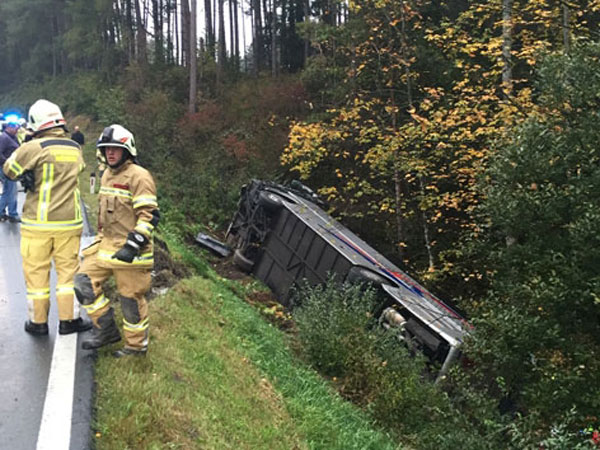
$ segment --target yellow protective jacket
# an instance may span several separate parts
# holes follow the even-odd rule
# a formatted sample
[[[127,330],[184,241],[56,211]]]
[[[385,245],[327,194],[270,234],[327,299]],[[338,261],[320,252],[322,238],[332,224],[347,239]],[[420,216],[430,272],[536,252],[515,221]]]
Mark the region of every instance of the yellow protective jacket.
[[[52,128],[41,133],[32,140],[23,144],[8,158],[3,167],[4,172],[10,179],[16,179],[26,171],[34,172],[35,186],[33,191],[28,191],[23,209],[21,231],[23,235],[44,233],[73,235],[82,233],[83,224],[78,176],[85,166],[79,144],[71,140],[62,128]]]
[[[154,225],[158,219],[156,215],[158,208],[155,183],[150,172],[129,160],[116,169],[110,168],[103,173],[99,195],[99,213],[98,218],[99,244],[97,259],[100,265],[111,268],[120,267],[133,267],[148,268],[153,266],[153,247],[152,240]],[[148,244],[140,250],[140,254],[130,263],[111,258],[126,242],[128,233],[132,231],[139,232],[148,238]]]

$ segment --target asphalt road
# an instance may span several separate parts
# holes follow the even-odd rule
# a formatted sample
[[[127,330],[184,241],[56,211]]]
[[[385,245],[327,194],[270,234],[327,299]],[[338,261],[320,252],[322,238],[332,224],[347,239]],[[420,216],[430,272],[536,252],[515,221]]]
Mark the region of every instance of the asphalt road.
[[[1,222],[0,227],[0,449],[23,450],[50,448],[58,450],[81,450],[90,448],[91,436],[90,428],[93,387],[93,352],[78,349],[81,336],[61,336],[57,334],[58,322],[56,311],[56,299],[52,295],[49,321],[50,335],[36,338],[23,330],[27,315],[26,289],[21,265],[19,224]],[[63,375],[68,372],[60,368],[66,365],[73,368],[70,376]],[[71,353],[56,350],[66,346],[73,348]],[[39,430],[43,422],[47,424],[45,433]],[[24,196],[19,193],[19,205],[23,204]],[[54,382],[48,383],[52,368]],[[54,270],[50,280],[55,284]],[[72,395],[67,395],[72,387]]]

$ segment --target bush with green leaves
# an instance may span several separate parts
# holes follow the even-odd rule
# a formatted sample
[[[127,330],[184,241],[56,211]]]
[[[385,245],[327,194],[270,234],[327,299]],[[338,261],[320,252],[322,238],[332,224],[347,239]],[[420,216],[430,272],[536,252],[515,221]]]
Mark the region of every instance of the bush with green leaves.
[[[296,293],[300,306],[294,309],[293,315],[297,325],[300,339],[311,362],[324,374],[339,377],[349,375],[357,363],[356,359],[363,356],[371,347],[371,342],[375,337],[372,330],[374,320],[371,312],[375,303],[375,297],[372,291],[362,289],[359,285],[341,284],[332,277],[327,284],[314,287],[304,286]]]
[[[442,386],[433,383],[424,358],[419,352],[413,352],[399,340],[396,332],[380,327],[372,312],[378,301],[375,292],[358,285],[340,284],[331,279],[326,285],[312,287],[304,286],[295,294],[302,302],[293,312],[303,350],[311,364],[327,376],[332,377],[343,395],[366,408],[378,422],[392,432],[401,435],[413,448],[450,449],[459,448],[475,449],[498,449],[503,437],[497,430],[501,428],[494,404],[478,393],[463,389],[455,406]],[[461,413],[460,406],[467,408],[476,407],[475,417]]]
[[[543,60],[539,70],[535,96],[537,103],[536,112],[514,130],[510,144],[498,150],[490,165],[485,210],[489,241],[483,242],[490,255],[488,266],[493,276],[492,292],[476,312],[475,330],[469,352],[478,365],[483,368],[479,383],[488,385],[490,394],[510,399],[513,412],[536,418],[537,430],[547,430],[575,406],[579,416],[570,422],[574,431],[586,418],[600,412],[600,357],[600,274],[598,262],[600,258],[600,126],[600,43],[582,42],[575,46],[570,54],[550,54]]]

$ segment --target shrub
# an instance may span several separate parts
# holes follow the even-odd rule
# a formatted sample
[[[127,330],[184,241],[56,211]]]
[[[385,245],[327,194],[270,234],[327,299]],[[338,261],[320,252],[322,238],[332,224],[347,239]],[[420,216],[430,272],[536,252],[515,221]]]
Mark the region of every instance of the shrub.
[[[357,285],[340,284],[331,279],[325,286],[310,287],[304,286],[296,294],[302,303],[293,312],[302,346],[309,361],[324,374],[331,377],[344,396],[368,409],[377,421],[395,433],[413,437],[411,444],[420,448],[451,448],[458,443],[468,442],[467,448],[488,448],[478,433],[456,413],[445,392],[430,381],[424,358],[419,354],[412,354],[408,347],[400,342],[394,332],[378,326],[376,318],[372,314],[377,302],[375,292]]]
[[[364,291],[357,285],[339,284],[332,277],[327,284],[314,287],[303,286],[296,295],[302,300],[300,306],[294,310],[294,317],[296,321],[301,342],[311,363],[326,375],[339,377],[351,374],[350,369],[358,363],[357,359],[370,350],[370,343],[374,338],[372,329],[373,318],[371,314],[374,304],[374,293],[369,290]]]

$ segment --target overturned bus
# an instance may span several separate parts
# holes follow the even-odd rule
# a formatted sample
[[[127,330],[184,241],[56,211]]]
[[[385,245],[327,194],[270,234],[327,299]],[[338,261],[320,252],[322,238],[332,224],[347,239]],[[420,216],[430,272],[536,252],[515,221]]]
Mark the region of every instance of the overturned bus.
[[[251,273],[271,288],[280,303],[290,306],[293,287],[301,283],[313,285],[325,283],[331,274],[347,282],[369,283],[378,290],[381,303],[379,320],[384,327],[396,329],[399,337],[420,349],[438,369],[437,377],[442,376],[459,356],[459,348],[470,326],[461,315],[422,286],[322,209],[324,205],[315,193],[298,181],[286,186],[267,181],[253,180],[242,188],[237,210],[227,230],[227,243],[234,249],[233,260],[241,269]]]

